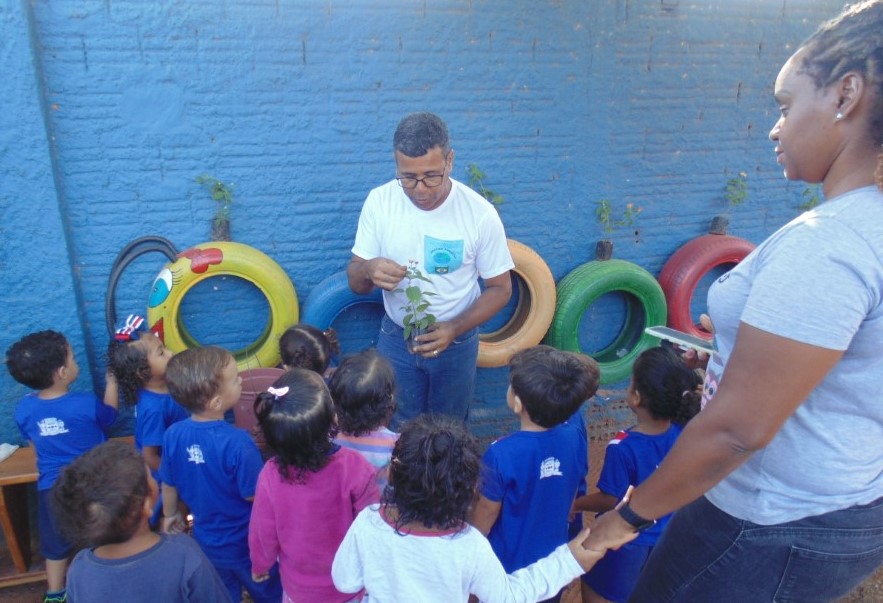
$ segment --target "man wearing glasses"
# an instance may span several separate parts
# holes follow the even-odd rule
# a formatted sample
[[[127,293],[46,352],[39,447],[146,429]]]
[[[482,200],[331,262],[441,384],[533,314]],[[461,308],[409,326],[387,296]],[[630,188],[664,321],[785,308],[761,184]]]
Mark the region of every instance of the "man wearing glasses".
[[[396,178],[370,192],[363,206],[348,271],[349,286],[355,293],[369,293],[375,286],[382,289],[385,309],[377,344],[378,351],[390,360],[396,372],[398,408],[392,425],[396,431],[403,421],[426,412],[446,414],[466,421],[469,403],[473,396],[478,346],[478,327],[506,305],[511,295],[510,269],[514,267],[500,219],[492,204],[468,187],[450,177],[454,157],[445,123],[432,113],[414,113],[401,120],[393,137]],[[428,310],[437,320],[428,333],[419,336],[413,354],[409,352],[402,333],[407,299],[403,290],[407,264],[417,261],[416,267],[432,282],[414,281],[422,290],[433,292]],[[484,281],[483,291],[479,286],[479,277]]]

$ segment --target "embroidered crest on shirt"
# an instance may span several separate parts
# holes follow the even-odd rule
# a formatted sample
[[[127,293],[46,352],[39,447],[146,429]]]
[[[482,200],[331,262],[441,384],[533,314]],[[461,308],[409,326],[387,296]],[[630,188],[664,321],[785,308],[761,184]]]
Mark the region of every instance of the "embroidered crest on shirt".
[[[205,463],[204,457],[200,447],[198,444],[195,444],[190,446],[186,449],[189,456],[187,461],[197,464],[201,464]]]
[[[55,418],[49,417],[37,422],[38,427],[40,432],[39,436],[53,436],[68,433],[69,430],[65,428],[64,422]]]
[[[554,457],[549,457],[542,462],[540,466],[540,479],[544,479],[544,478],[563,475],[560,469],[560,461]]]

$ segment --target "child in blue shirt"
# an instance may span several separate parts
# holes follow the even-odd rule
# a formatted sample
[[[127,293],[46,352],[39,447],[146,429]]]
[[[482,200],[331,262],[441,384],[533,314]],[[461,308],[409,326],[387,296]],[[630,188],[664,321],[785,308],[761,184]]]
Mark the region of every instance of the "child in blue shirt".
[[[483,457],[483,475],[479,498],[472,512],[470,523],[486,535],[507,573],[521,569],[544,557],[568,540],[568,517],[580,483],[584,481],[588,467],[587,443],[579,428],[567,422],[598,389],[600,374],[597,364],[589,357],[544,346],[536,346],[516,354],[510,361],[510,384],[507,394],[507,404],[519,418],[521,430],[493,442]],[[558,601],[559,595],[548,601]]]
[[[61,333],[47,330],[27,335],[9,348],[6,353],[6,365],[14,380],[36,391],[23,397],[16,407],[15,420],[24,439],[32,442],[36,452],[38,473],[38,523],[40,538],[40,552],[46,561],[47,589],[44,603],[66,602],[65,577],[71,546],[58,530],[50,506],[52,489],[61,470],[78,456],[106,440],[105,430],[111,426],[116,417],[116,388],[112,378],[108,379],[106,403],[102,403],[93,393],[68,392],[69,388],[79,375],[79,368],[70,345]]]
[[[671,348],[658,347],[644,351],[634,362],[632,379],[627,392],[627,403],[637,418],[637,424],[617,434],[607,447],[604,463],[597,485],[600,491],[578,498],[574,504],[574,511],[606,512],[613,509],[624,496],[630,485],[638,486],[654,471],[674,444],[684,424],[699,412],[702,380]],[[582,578],[586,585],[584,600],[590,603],[614,602],[623,603],[628,600],[644,565],[670,517],[665,516],[618,550],[612,550]]]
[[[144,329],[144,319],[136,315],[129,315],[124,323],[117,328],[107,350],[106,357],[108,371],[114,375],[124,403],[135,406],[135,447],[143,456],[152,473],[153,478],[158,480],[158,473],[162,452],[163,437],[169,426],[189,417],[189,412],[174,400],[169,391],[166,381],[166,367],[173,354],[155,334]],[[161,504],[158,504],[151,519],[151,525],[156,525],[161,515]]]
[[[166,378],[171,395],[191,412],[191,417],[168,428],[163,441],[163,454],[159,472],[163,487],[164,531],[175,530],[183,520],[178,511],[179,497],[189,506],[193,517],[193,536],[214,566],[229,591],[232,601],[240,601],[242,586],[247,589],[255,603],[278,603],[282,596],[278,568],[274,567],[268,580],[258,583],[252,579],[248,543],[248,527],[258,476],[263,464],[260,453],[248,433],[225,422],[224,413],[235,406],[241,393],[241,381],[235,360],[230,353],[217,347],[209,346],[187,350],[176,355],[168,362]]]

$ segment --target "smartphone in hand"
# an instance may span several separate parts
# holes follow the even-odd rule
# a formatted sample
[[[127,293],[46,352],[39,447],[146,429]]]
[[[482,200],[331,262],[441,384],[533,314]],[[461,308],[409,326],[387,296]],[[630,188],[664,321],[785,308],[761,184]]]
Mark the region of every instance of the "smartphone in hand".
[[[645,328],[645,332],[650,335],[658,338],[670,341],[675,344],[711,355],[716,351],[714,347],[713,343],[675,329],[663,326],[653,326]]]

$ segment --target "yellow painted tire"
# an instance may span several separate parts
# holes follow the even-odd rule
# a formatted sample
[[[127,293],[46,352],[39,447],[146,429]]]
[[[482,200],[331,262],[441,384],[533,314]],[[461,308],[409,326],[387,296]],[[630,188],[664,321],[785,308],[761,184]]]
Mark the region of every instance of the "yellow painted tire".
[[[172,351],[177,352],[201,345],[187,332],[179,311],[180,303],[193,286],[202,281],[217,276],[234,276],[242,279],[256,286],[268,301],[270,314],[268,322],[259,338],[244,348],[233,352],[239,371],[261,367],[274,367],[280,363],[278,340],[285,330],[298,322],[299,308],[294,286],[286,273],[274,260],[255,248],[239,243],[214,241],[195,246],[178,254],[177,260],[166,265],[155,278],[148,303],[148,321],[151,331],[157,334]]]
[[[504,326],[494,332],[481,334],[477,365],[481,367],[498,367],[505,366],[516,352],[536,345],[543,339],[553,320],[556,304],[556,287],[552,273],[542,258],[531,248],[519,242],[509,239],[507,243],[515,265],[513,270],[519,294],[518,302],[512,317]]]

